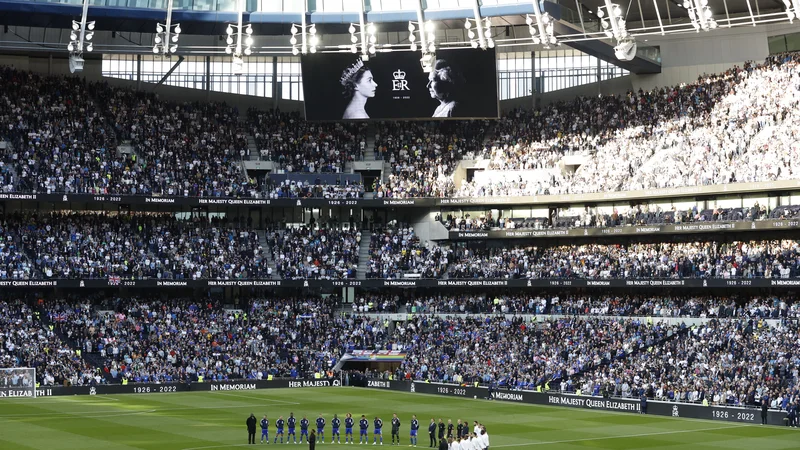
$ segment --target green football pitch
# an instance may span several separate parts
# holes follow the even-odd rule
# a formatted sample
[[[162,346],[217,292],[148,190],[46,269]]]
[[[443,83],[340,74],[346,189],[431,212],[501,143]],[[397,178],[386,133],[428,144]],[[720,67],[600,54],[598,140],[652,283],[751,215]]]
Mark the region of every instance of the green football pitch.
[[[393,412],[401,418],[402,447],[408,447],[410,415],[416,414],[421,424],[419,448],[428,447],[427,426],[431,417],[482,422],[488,427],[491,449],[580,449],[591,448],[614,449],[800,449],[800,430],[779,427],[744,425],[732,423],[593,411],[559,407],[522,405],[497,401],[476,400],[352,388],[309,388],[305,389],[276,389],[253,391],[200,392],[139,395],[52,397],[33,399],[5,399],[0,402],[0,450],[29,449],[52,450],[63,449],[98,450],[102,449],[205,450],[247,447],[246,417],[252,412],[260,419],[265,413],[271,421],[270,433],[273,438],[275,419],[293,412],[296,417],[307,416],[312,422],[321,412],[329,423],[325,432],[330,433],[330,420],[335,412],[341,419],[348,411],[357,417],[364,413],[370,420],[370,446],[372,441],[371,419],[378,414],[384,421],[384,447],[390,445],[389,423]],[[320,449],[333,449],[344,445],[330,444],[329,439]]]

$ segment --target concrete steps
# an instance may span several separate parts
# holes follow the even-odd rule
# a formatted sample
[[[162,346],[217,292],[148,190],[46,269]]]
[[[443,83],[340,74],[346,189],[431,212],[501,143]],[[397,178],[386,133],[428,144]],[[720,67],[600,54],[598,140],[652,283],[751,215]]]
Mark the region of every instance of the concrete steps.
[[[372,233],[373,232],[365,230],[361,232],[361,239],[359,249],[359,261],[357,275],[357,279],[362,280],[366,279],[366,274],[368,270],[370,257],[370,245]]]
[[[366,133],[365,146],[364,153],[363,157],[364,161],[373,161],[376,159],[375,146],[377,129],[374,123],[369,123]]]
[[[267,234],[266,230],[257,230],[260,245],[264,250],[264,257],[267,262],[267,266],[272,270],[272,274],[271,279],[281,279],[277,271],[275,262],[273,257],[272,250],[268,243],[266,235]]]
[[[260,160],[260,155],[256,140],[253,135],[248,133],[247,138],[248,148],[249,160]]]

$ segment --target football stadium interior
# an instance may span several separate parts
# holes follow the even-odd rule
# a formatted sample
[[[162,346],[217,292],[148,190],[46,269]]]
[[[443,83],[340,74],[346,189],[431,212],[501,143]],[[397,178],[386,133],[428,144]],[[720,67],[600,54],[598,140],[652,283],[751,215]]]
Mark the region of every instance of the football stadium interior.
[[[797,449],[800,420],[800,71],[800,0],[37,0],[0,2],[0,449],[212,450],[258,445],[396,445],[455,450],[500,448],[713,449]]]

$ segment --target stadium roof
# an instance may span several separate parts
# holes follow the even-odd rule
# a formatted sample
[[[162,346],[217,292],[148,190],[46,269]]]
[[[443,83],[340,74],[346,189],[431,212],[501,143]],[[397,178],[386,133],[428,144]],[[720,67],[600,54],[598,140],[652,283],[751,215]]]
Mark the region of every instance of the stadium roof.
[[[605,0],[559,0],[541,2],[542,10],[556,19],[555,32],[561,42],[636,73],[656,73],[660,71],[660,55],[657,49],[649,48],[640,40],[634,61],[618,61],[614,54],[613,44],[604,34],[596,12]],[[257,36],[288,36],[289,24],[300,22],[303,15],[324,35],[346,35],[350,23],[359,23],[359,0],[247,0],[243,20],[252,24]],[[30,44],[45,43],[46,32],[31,33],[32,28],[47,30],[67,30],[73,20],[81,17],[81,0],[68,0],[68,4],[51,1],[0,1],[0,22],[9,27],[28,27],[15,35],[20,40],[28,40]],[[154,31],[154,23],[164,19],[166,0],[90,0],[89,17],[97,22],[97,30],[141,33],[142,51],[146,51],[151,44],[147,35]],[[633,36],[669,33],[694,33],[688,12],[677,0],[616,0],[623,10],[628,30]],[[173,22],[180,22],[185,35],[224,36],[227,24],[237,21],[236,0],[174,0]],[[757,23],[786,22],[788,18],[781,0],[708,0],[708,5],[720,27],[749,25]],[[480,16],[490,18],[499,43],[505,37],[515,41],[512,45],[531,44],[527,28],[513,30],[514,26],[526,27],[526,17],[534,14],[533,3],[504,0],[483,0],[480,4]],[[381,32],[407,33],[408,22],[417,20],[417,0],[364,0],[365,21],[379,24]],[[464,18],[475,18],[472,0],[422,0],[424,19],[438,22],[440,29],[464,34]],[[0,38],[3,45],[9,42]]]

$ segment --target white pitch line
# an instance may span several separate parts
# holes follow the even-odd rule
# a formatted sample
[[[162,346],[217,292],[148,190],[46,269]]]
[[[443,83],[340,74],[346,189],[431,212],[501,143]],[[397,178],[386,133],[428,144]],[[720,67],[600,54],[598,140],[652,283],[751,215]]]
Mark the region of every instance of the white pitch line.
[[[525,443],[490,446],[490,448],[500,448],[525,446],[546,445],[580,442],[619,439],[642,437],[677,434],[712,431],[735,428],[740,428],[740,426],[734,426],[718,427],[687,430],[681,430],[658,432],[625,435],[609,436],[565,440],[549,441],[541,441]]]

